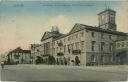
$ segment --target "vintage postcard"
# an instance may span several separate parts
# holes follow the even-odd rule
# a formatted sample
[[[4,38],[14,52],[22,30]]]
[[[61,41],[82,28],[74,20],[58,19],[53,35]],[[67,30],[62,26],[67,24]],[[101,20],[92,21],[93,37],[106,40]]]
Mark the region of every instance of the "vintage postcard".
[[[3,81],[64,81],[95,81],[99,82],[106,81],[104,82],[119,81],[128,81],[128,1],[126,0],[82,0],[44,0],[0,0],[0,66],[0,80]]]

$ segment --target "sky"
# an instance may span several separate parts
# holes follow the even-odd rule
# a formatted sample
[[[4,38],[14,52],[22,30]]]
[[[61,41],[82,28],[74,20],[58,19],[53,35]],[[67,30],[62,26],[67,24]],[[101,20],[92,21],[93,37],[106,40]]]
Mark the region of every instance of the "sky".
[[[5,0],[0,2],[0,53],[2,53],[11,49],[15,49],[15,48],[20,46],[24,49],[29,49],[30,45],[30,44],[34,44],[41,43],[40,41],[45,31],[50,31],[52,26],[58,26],[59,30],[63,33],[67,33],[71,30],[75,23],[79,23],[88,25],[97,26],[98,26],[98,18],[97,14],[101,12],[107,8],[105,7],[108,7],[116,11],[116,18],[117,30],[123,32],[128,32],[128,1],[9,1]]]

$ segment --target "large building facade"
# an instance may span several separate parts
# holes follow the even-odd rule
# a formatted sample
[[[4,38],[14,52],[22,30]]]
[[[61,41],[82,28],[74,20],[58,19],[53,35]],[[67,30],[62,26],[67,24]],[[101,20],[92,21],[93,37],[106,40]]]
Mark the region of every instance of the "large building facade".
[[[120,32],[117,31],[116,23],[115,21],[116,13],[115,11],[110,9],[106,9],[106,10],[98,14],[99,26],[97,27],[87,25],[76,23],[69,33],[65,34],[60,33],[57,27],[53,27],[51,32],[45,32],[41,40],[41,45],[35,48],[35,50],[38,49],[40,49],[36,52],[40,52],[40,57],[41,57],[45,60],[49,56],[54,56],[57,64],[66,65],[64,64],[73,65],[75,64],[80,65],[103,65],[116,64],[117,57],[116,54],[116,41],[126,39],[127,35],[126,33]],[[35,56],[37,55],[36,53]]]

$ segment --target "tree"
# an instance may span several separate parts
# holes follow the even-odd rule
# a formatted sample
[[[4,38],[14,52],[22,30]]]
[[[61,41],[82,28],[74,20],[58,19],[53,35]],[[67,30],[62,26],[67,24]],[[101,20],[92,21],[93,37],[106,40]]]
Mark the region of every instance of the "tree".
[[[10,63],[10,59],[9,59],[8,55],[12,50],[11,49],[2,54],[0,54],[0,62],[5,62],[5,64],[6,64]]]
[[[6,55],[2,54],[0,56],[0,62],[4,62],[8,60],[6,59],[8,59]]]
[[[36,63],[36,64],[40,64],[43,63],[43,59],[41,57],[37,56]]]
[[[48,59],[48,64],[52,65],[55,64],[55,58],[53,56],[49,56]]]

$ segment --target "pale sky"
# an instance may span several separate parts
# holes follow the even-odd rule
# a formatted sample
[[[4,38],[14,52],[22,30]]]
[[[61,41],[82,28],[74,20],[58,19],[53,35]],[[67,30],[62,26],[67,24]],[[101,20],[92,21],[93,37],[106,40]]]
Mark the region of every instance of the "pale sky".
[[[116,18],[117,30],[120,31],[124,32],[128,32],[128,2],[124,1],[79,1],[81,2],[74,1],[76,2],[68,1],[58,1],[60,2],[54,1],[55,2],[47,1],[4,1],[0,3],[0,53],[2,53],[9,50],[10,49],[14,49],[19,46],[20,46],[24,49],[28,49],[30,45],[30,44],[39,43],[42,36],[45,31],[49,31],[51,30],[51,26],[54,26],[55,25],[59,27],[60,32],[64,33],[68,33],[72,28],[75,23],[79,23],[88,25],[97,26],[98,26],[98,19],[97,14],[104,10],[105,10],[106,6],[105,5],[109,6],[109,8],[113,9],[117,12],[116,14]]]

